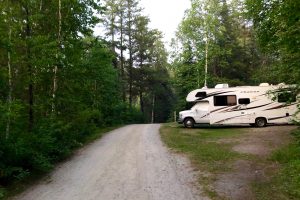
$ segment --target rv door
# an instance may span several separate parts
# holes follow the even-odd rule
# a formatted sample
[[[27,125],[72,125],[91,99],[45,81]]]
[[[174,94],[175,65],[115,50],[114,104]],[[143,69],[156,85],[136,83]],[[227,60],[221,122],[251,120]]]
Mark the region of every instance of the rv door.
[[[250,123],[251,117],[256,114],[254,114],[253,110],[249,110],[247,109],[248,105],[249,103],[250,105],[250,99],[248,98],[239,98],[238,101],[240,113],[239,112],[240,116],[240,122],[243,123]]]

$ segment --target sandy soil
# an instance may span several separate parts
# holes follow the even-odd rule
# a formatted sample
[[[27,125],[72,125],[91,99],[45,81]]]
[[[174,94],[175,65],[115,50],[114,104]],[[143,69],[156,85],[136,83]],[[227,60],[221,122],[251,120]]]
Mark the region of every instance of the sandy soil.
[[[271,177],[268,174],[278,168],[277,163],[271,162],[268,158],[274,150],[284,145],[288,144],[291,140],[290,132],[296,128],[296,126],[269,126],[264,128],[251,128],[247,129],[247,133],[241,137],[232,139],[223,139],[217,142],[222,143],[235,143],[233,150],[240,153],[252,155],[256,159],[244,160],[238,160],[232,164],[232,171],[227,173],[217,175],[216,181],[213,186],[215,190],[220,196],[233,200],[249,200],[256,199],[251,189],[251,183],[258,182],[262,182]]]
[[[193,171],[188,160],[182,156],[170,153],[160,140],[159,131],[160,125],[131,125],[113,131],[101,139],[78,151],[74,157],[69,161],[58,166],[49,177],[21,194],[14,198],[16,200],[183,200],[206,199],[200,192],[199,188],[195,186],[197,182],[197,178]]]

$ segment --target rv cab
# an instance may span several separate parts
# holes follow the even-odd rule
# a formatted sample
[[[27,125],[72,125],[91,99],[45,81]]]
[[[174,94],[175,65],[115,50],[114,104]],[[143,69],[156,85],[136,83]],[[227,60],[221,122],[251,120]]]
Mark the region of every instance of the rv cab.
[[[193,107],[189,110],[181,111],[179,114],[179,120],[181,120],[185,119],[184,123],[183,121],[181,122],[185,124],[186,127],[193,127],[195,123],[195,122],[203,124],[208,124],[210,123],[209,114],[209,102],[207,101],[198,101],[200,102],[196,102]]]

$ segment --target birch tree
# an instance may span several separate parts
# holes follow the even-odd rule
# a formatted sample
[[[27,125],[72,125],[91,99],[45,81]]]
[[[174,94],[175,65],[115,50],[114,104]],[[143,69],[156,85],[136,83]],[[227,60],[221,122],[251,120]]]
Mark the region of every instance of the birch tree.
[[[62,21],[61,8],[61,0],[58,0],[58,26],[57,39],[57,43],[58,49],[56,55],[57,63],[60,63],[60,52],[62,43],[61,38]],[[55,101],[56,97],[57,83],[58,64],[57,64],[54,66],[53,73],[53,83],[52,104],[52,112],[55,112]]]

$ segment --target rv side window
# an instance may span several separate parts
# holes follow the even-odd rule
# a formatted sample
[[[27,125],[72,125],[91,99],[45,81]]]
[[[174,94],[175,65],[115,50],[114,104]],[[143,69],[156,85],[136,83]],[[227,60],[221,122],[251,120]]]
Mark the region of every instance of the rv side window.
[[[204,98],[206,97],[206,92],[198,92],[195,97]]]
[[[250,99],[248,98],[240,98],[238,101],[239,104],[250,104]]]
[[[279,93],[278,96],[278,102],[282,103],[291,102],[296,102],[296,95],[290,92],[285,92],[283,93]]]
[[[230,106],[235,105],[237,104],[237,100],[235,95],[227,95],[225,96],[215,96],[214,99],[214,106]]]

